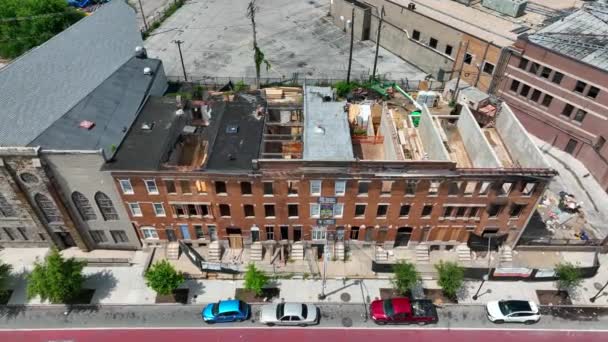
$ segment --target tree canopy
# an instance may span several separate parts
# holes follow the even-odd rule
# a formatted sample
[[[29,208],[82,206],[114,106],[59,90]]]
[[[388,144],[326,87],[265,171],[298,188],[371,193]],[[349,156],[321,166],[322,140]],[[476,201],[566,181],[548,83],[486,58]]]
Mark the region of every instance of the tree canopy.
[[[462,286],[464,278],[464,269],[455,262],[447,262],[441,261],[440,263],[435,265],[435,270],[436,269],[439,275],[438,285],[442,288],[444,295],[452,299],[456,299],[458,292]]]
[[[257,296],[261,296],[263,294],[263,290],[264,286],[268,283],[269,279],[267,275],[263,271],[258,269],[254,264],[248,264],[246,272],[244,276],[244,287],[248,290],[254,291]]]
[[[160,295],[169,295],[180,285],[184,282],[184,277],[182,273],[175,270],[175,268],[167,260],[163,260],[152,265],[149,270],[145,274],[145,278],[147,282],[147,285]]]
[[[8,264],[4,264],[0,259],[0,295],[2,295],[8,288],[8,283],[10,275],[12,270],[12,266]]]
[[[30,49],[43,43],[58,33],[62,31],[85,16],[83,12],[67,5],[67,0],[0,0],[0,57],[12,59],[19,56]]]
[[[393,266],[394,276],[391,281],[395,289],[401,293],[401,295],[405,295],[414,288],[420,279],[419,274],[416,269],[415,265],[411,263],[403,261],[400,261]]]
[[[47,300],[53,303],[68,303],[75,298],[81,293],[84,278],[82,271],[85,265],[85,262],[78,261],[73,258],[68,259],[64,259],[56,248],[52,248],[50,253],[45,259],[43,263],[36,263],[34,269],[28,276],[28,286],[27,290],[29,298],[40,296],[43,301]]]

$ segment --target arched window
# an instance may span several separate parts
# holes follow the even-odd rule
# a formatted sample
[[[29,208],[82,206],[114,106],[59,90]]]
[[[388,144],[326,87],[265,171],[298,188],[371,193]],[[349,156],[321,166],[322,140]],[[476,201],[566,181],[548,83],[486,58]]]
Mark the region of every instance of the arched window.
[[[105,221],[114,220],[118,220],[119,218],[117,213],[110,198],[106,194],[102,192],[97,192],[95,195],[95,200],[100,211]]]
[[[78,211],[82,219],[86,221],[95,220],[97,219],[95,212],[89,201],[82,193],[76,191],[72,193],[72,200]]]
[[[46,220],[50,223],[57,222],[61,222],[61,215],[59,211],[53,202],[46,196],[42,194],[36,194],[34,199],[38,207],[42,212]]]

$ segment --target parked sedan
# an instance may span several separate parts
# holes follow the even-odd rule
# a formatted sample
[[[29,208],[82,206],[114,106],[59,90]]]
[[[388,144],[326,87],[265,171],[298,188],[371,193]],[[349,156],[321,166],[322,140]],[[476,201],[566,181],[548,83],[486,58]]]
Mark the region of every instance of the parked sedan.
[[[503,300],[499,301],[494,301],[488,302],[486,307],[488,319],[495,323],[504,323],[506,322],[532,324],[538,322],[541,317],[537,304],[531,301],[517,300]]]
[[[243,321],[248,318],[251,310],[249,304],[239,300],[226,300],[215,303],[210,303],[202,310],[201,315],[203,319],[206,323],[215,323],[228,322]]]
[[[280,325],[291,325],[304,326],[317,324],[319,321],[319,310],[315,305],[296,303],[280,303],[276,304],[269,304],[262,307],[260,311],[260,322],[269,326]]]

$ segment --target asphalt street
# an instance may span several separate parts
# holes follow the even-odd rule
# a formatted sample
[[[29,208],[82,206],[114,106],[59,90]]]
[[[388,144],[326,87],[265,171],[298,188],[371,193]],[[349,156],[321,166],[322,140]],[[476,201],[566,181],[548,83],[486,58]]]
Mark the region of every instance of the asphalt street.
[[[311,329],[288,328],[284,329],[209,329],[205,330],[195,329],[128,330],[50,331],[34,331],[13,333],[5,332],[0,332],[0,341],[23,342],[112,342],[193,341],[228,341],[257,342],[282,341],[297,342],[304,341],[361,342],[380,337],[384,341],[439,341],[462,342],[486,341],[499,342],[551,342],[555,341],[564,342],[573,342],[577,341],[594,342],[606,341],[606,334],[593,332],[582,332],[568,333],[556,331],[498,331],[432,330],[414,329],[410,330],[392,329]]]
[[[20,306],[0,308],[0,330],[61,329],[116,328],[202,328],[214,329],[263,327],[257,322],[258,305],[253,305],[253,314],[248,322],[206,325],[200,317],[201,305],[162,305],[128,306],[90,306],[76,307],[66,311],[65,306]],[[500,329],[510,330],[515,329],[581,331],[608,331],[608,310],[591,308],[542,308],[543,317],[539,323],[525,326],[512,324],[495,325],[487,320],[484,307],[475,305],[458,305],[439,308],[439,323],[422,329]],[[377,327],[371,320],[367,319],[366,308],[363,304],[318,304],[322,313],[322,317],[319,326],[323,328],[342,328],[346,327],[361,328]],[[390,329],[394,327],[382,328]]]

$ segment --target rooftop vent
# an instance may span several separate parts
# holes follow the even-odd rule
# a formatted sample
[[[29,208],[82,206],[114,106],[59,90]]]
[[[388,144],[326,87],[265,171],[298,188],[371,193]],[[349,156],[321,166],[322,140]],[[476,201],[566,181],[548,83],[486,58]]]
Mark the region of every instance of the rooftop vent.
[[[325,130],[321,125],[317,125],[314,129],[314,132],[317,134],[323,135],[325,134]]]
[[[152,75],[152,69],[148,67],[145,67],[143,71],[144,74],[147,75]]]
[[[147,122],[143,122],[141,126],[141,129],[145,131],[149,131],[153,129],[154,125],[154,123],[153,122],[149,123]]]
[[[234,124],[230,124],[226,126],[226,133],[231,134],[236,134],[238,131],[238,125]]]
[[[146,49],[142,46],[137,46],[135,49],[135,56],[138,58],[147,58],[147,53]]]
[[[84,120],[80,122],[79,127],[82,128],[89,130],[93,128],[95,125],[95,123],[91,121],[87,120]]]

